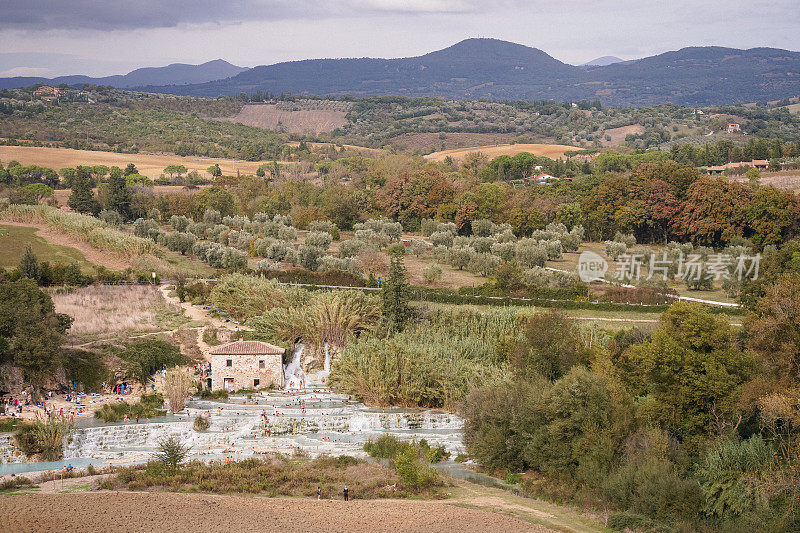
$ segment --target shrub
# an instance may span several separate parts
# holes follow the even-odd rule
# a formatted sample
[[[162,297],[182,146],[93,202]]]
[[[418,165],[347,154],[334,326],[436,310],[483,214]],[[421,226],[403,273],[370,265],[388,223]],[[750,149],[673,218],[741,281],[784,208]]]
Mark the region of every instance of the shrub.
[[[515,255],[516,262],[522,266],[528,268],[532,268],[536,266],[540,267],[544,266],[548,258],[547,248],[532,239],[524,239],[516,242]]]
[[[163,386],[169,402],[171,412],[174,413],[181,411],[185,404],[186,399],[191,397],[193,386],[193,379],[189,374],[181,369],[174,369],[164,373],[163,378]]]
[[[154,457],[164,465],[168,472],[175,472],[188,455],[189,451],[189,447],[184,445],[175,437],[170,437],[160,441],[158,445],[157,451]]]
[[[305,244],[324,250],[327,250],[330,245],[332,241],[332,237],[329,232],[319,231],[312,231],[307,234],[305,241]]]
[[[412,446],[407,448],[400,449],[393,462],[395,471],[397,472],[400,483],[405,489],[418,492],[432,488],[441,484],[441,482],[438,472],[433,468],[421,462]]]
[[[319,264],[320,259],[325,253],[324,249],[308,244],[299,245],[297,252],[299,262],[302,267],[311,270],[316,270]]]
[[[206,417],[202,416],[198,416],[194,418],[193,427],[194,430],[200,432],[208,430],[210,426],[210,423]]]
[[[152,375],[163,368],[187,363],[187,359],[178,348],[162,340],[156,339],[147,339],[131,343],[120,355],[128,369],[129,374],[140,382],[145,387],[148,383]]]
[[[421,273],[424,279],[429,283],[433,283],[441,279],[442,275],[442,268],[437,264],[432,264],[427,266],[422,269]]]
[[[61,459],[63,455],[63,440],[74,430],[74,425],[65,419],[58,417],[53,417],[46,421],[37,418],[32,423],[21,426],[14,435],[14,440],[17,446],[29,457],[39,454],[42,461],[55,461]]]

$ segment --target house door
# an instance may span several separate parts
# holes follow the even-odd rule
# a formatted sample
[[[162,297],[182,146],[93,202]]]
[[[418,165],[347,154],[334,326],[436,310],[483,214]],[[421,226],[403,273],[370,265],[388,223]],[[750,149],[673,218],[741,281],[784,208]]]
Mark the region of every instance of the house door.
[[[223,381],[223,385],[224,389],[230,392],[234,391],[234,379],[232,378],[224,378]]]

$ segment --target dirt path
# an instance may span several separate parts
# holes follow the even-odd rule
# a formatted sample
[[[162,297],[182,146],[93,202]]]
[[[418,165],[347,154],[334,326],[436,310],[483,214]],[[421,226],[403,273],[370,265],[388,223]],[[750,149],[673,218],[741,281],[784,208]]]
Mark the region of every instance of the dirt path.
[[[123,270],[131,266],[130,262],[116,255],[96,249],[83,240],[62,231],[54,230],[43,224],[20,223],[6,220],[2,220],[2,224],[10,226],[29,227],[35,228],[38,230],[36,234],[51,244],[70,247],[77,249],[83,254],[88,262],[104,266],[111,269],[119,270]]]
[[[103,492],[63,494],[19,494],[0,497],[0,531],[14,531],[20,533],[57,532],[193,532],[199,529],[205,532],[258,531],[279,531],[283,533],[364,533],[373,531],[448,533],[463,531],[472,533],[525,532],[547,532],[552,530],[507,514],[433,501],[367,500],[343,501],[208,495],[198,494]]]
[[[486,487],[474,483],[459,481],[451,492],[452,496],[446,503],[474,509],[488,510],[509,515],[539,526],[545,531],[555,530],[564,532],[591,533],[606,531],[600,523],[599,517],[586,516],[577,511],[567,507],[557,505],[541,500],[517,496],[505,490]]]

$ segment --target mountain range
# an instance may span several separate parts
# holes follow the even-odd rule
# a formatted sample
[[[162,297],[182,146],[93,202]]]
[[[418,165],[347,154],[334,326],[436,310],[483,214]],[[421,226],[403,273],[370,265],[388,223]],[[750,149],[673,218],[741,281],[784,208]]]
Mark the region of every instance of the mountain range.
[[[607,105],[643,106],[670,102],[687,105],[705,105],[774,100],[800,94],[800,53],[772,48],[739,49],[719,47],[692,47],[631,61],[618,61],[614,58],[605,57],[581,66],[568,65],[538,49],[495,39],[467,39],[447,48],[416,57],[392,59],[357,58],[343,59],[319,59],[285,62],[245,69],[220,61],[194,67],[184,65],[195,77],[200,74],[193,70],[213,64],[221,70],[217,78],[210,78],[212,69],[204,69],[205,80],[199,81],[179,72],[176,65],[159,69],[140,69],[122,77],[124,81],[111,80],[118,77],[95,78],[89,83],[102,83],[151,92],[201,96],[231,95],[257,92],[332,95],[350,94],[356,96],[375,95],[434,96],[453,98],[475,98],[536,100],[547,99],[576,101],[600,99]],[[158,71],[166,81],[136,81],[135,72]],[[63,81],[62,77],[53,83],[83,83],[87,81]],[[8,87],[8,80],[0,80],[0,88]]]
[[[247,68],[237,66],[220,59],[197,65],[178,63],[172,64],[162,67],[149,67],[136,69],[125,75],[116,75],[104,77],[92,77],[80,75],[63,76],[54,78],[32,77],[20,77],[0,78],[0,89],[27,86],[38,83],[78,85],[87,84],[108,85],[119,88],[126,89],[150,85],[172,85],[197,84],[230,77],[247,70]]]

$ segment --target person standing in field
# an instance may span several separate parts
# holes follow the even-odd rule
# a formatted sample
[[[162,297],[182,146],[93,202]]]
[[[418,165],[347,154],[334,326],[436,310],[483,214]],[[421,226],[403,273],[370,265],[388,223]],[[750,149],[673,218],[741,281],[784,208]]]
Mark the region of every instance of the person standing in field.
[[[321,489],[318,485],[318,487],[316,491],[317,495],[317,499],[320,500],[321,498]]]
[[[344,501],[349,501],[349,491],[348,487],[345,487],[343,491]]]

